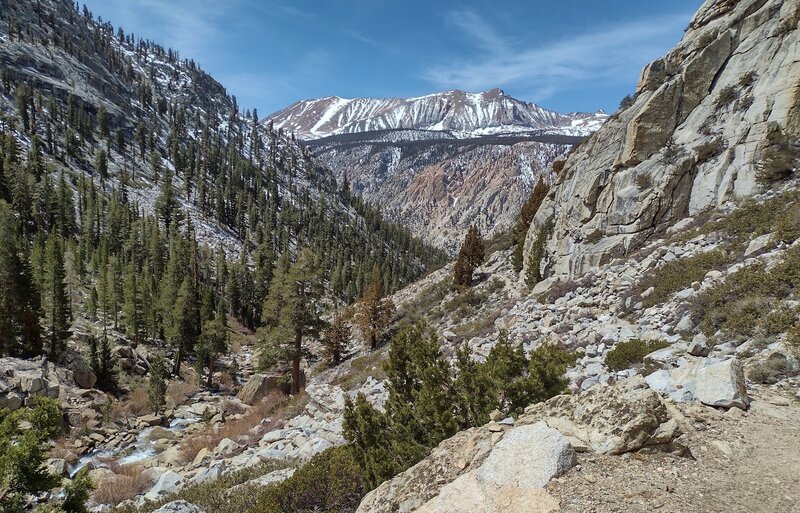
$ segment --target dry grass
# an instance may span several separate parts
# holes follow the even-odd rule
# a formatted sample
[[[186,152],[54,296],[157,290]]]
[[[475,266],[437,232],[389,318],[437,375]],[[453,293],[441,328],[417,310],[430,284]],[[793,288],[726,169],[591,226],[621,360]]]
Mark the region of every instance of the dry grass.
[[[186,463],[193,461],[198,452],[204,448],[213,449],[226,437],[234,440],[243,435],[249,435],[259,438],[265,433],[282,425],[285,420],[298,414],[304,408],[307,401],[307,395],[299,395],[288,399],[282,394],[275,392],[253,406],[242,418],[229,421],[217,428],[213,429],[206,433],[195,435],[184,440],[181,444],[181,459]]]
[[[152,487],[153,481],[140,465],[134,464],[121,466],[112,464],[110,468],[117,475],[101,480],[98,484],[92,498],[98,503],[116,505],[124,501],[135,497],[144,493]]]
[[[179,406],[185,403],[198,392],[198,386],[190,382],[180,381],[174,381],[167,386],[167,403],[169,407]]]
[[[124,400],[118,401],[112,401],[110,409],[110,418],[112,422],[129,425],[129,419],[151,413],[151,409],[148,394],[145,387],[134,387],[130,393]]]

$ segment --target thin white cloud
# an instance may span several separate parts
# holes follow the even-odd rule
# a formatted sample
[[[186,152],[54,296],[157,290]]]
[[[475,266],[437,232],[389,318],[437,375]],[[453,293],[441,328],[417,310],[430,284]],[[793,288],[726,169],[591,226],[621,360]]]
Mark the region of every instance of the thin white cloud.
[[[478,47],[486,51],[491,54],[500,54],[509,51],[509,43],[501,36],[482,18],[477,13],[470,11],[450,11],[445,14],[445,24],[456,27],[458,29]]]
[[[466,35],[473,37],[475,47],[480,51],[475,57],[432,66],[423,72],[423,77],[440,89],[458,88],[476,91],[499,87],[512,87],[534,92],[533,101],[540,101],[561,91],[578,81],[582,82],[601,81],[605,83],[628,82],[637,75],[642,65],[659,56],[674,43],[675,34],[680,33],[688,16],[684,14],[628,22],[590,34],[578,35],[538,47],[521,49],[511,40],[500,37],[493,28],[473,12],[457,18],[457,23],[449,21]]]

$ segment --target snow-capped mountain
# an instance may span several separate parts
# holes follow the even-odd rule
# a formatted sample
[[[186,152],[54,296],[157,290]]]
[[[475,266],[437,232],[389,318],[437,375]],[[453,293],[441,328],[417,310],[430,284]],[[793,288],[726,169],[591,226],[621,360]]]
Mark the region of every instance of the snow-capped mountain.
[[[349,99],[334,97],[300,101],[266,118],[262,123],[268,128],[279,129],[307,142],[317,157],[330,167],[339,180],[346,178],[354,189],[384,210],[393,220],[401,222],[422,238],[453,253],[457,250],[467,228],[474,223],[488,236],[494,236],[514,223],[521,207],[533,186],[541,178],[551,180],[551,162],[581,139],[597,130],[608,117],[604,112],[562,114],[510,97],[498,88],[480,94],[455,90],[413,98]]]
[[[449,131],[458,137],[543,132],[582,136],[594,132],[609,117],[603,112],[562,114],[507,96],[500,88],[480,93],[472,93],[456,90],[405,99],[401,98],[374,99],[368,98],[346,99],[334,96],[317,99],[299,101],[267,117],[274,126],[305,140],[311,140],[335,135],[394,129],[411,129],[435,131]]]

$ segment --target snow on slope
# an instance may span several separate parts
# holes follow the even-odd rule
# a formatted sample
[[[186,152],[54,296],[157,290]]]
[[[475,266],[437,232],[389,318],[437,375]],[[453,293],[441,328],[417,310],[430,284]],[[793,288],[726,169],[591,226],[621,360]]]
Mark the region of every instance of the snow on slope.
[[[597,129],[608,117],[604,112],[560,114],[508,96],[500,88],[480,93],[470,93],[457,90],[405,99],[400,98],[374,99],[365,98],[345,99],[334,96],[313,100],[303,100],[267,117],[275,126],[302,139],[310,140],[342,134],[401,128],[437,131],[451,131],[462,137],[472,137],[484,135],[518,134],[532,131],[558,133],[568,135],[587,135]]]

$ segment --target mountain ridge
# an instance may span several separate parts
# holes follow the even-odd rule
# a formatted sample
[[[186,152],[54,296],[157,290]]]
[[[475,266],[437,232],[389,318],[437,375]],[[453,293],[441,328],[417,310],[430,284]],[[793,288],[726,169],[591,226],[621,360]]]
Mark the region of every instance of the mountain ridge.
[[[391,129],[409,129],[447,131],[469,135],[487,135],[501,133],[525,133],[533,131],[551,131],[573,135],[588,135],[608,117],[602,110],[592,113],[577,112],[562,114],[510,96],[498,88],[488,91],[473,93],[461,90],[453,90],[406,98],[346,98],[335,96],[300,100],[264,118],[263,123],[271,123],[277,128],[281,128],[301,139],[310,140],[341,134]]]

